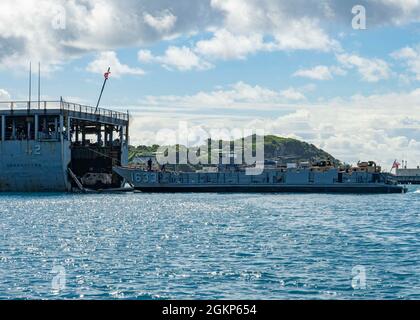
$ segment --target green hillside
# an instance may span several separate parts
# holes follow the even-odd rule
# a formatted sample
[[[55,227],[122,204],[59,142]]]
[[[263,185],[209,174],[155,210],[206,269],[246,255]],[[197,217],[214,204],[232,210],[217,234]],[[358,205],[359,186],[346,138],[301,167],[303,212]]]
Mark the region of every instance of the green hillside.
[[[274,159],[287,161],[291,159],[291,162],[296,161],[324,160],[329,158],[331,160],[337,163],[341,162],[340,161],[328,153],[323,150],[318,148],[314,145],[306,142],[291,138],[285,138],[272,135],[269,135],[264,137],[265,159]]]
[[[268,135],[264,137],[264,143],[265,159],[270,160],[276,160],[284,163],[291,162],[301,161],[322,160],[329,159],[339,164],[339,160],[334,158],[332,155],[318,148],[312,144],[302,141],[296,139],[280,137],[272,135]],[[132,161],[135,157],[142,156],[151,156],[158,150],[159,146],[157,145],[149,146],[142,145],[135,147],[130,145],[129,152],[129,161]]]

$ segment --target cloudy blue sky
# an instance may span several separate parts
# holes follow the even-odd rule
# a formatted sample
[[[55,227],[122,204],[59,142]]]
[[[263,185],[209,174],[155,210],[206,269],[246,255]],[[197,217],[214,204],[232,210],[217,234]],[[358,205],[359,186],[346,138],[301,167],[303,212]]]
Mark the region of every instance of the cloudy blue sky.
[[[61,96],[68,100],[95,105],[106,67],[111,66],[112,75],[103,98],[102,106],[130,111],[133,117],[131,139],[133,144],[148,144],[156,142],[156,131],[165,128],[177,128],[179,121],[187,121],[192,130],[218,128],[262,128],[268,133],[299,138],[315,144],[345,161],[354,162],[360,159],[374,159],[389,168],[395,158],[408,160],[412,166],[420,164],[420,0],[297,0],[293,1],[271,0],[65,0],[1,0],[0,5],[0,100],[27,100],[27,70],[29,61],[43,63],[43,99],[57,99]],[[366,15],[366,29],[354,29],[352,23],[355,16],[351,9],[356,5],[363,5]]]

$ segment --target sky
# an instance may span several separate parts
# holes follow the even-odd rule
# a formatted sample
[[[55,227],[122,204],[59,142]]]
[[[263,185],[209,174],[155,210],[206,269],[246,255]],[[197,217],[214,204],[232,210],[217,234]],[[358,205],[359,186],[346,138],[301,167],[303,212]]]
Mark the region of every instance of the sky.
[[[265,133],[302,139],[323,149],[343,161],[354,164],[359,160],[375,160],[388,170],[395,159],[406,160],[411,168],[420,164],[420,0],[181,0],[1,0],[0,5],[0,100],[28,100],[28,65],[31,60],[35,70],[39,61],[42,66],[42,99],[58,100],[61,95],[65,100],[91,105],[96,104],[105,71],[110,65],[111,74],[101,102],[101,107],[131,112],[131,145],[170,142],[175,136],[161,134],[165,130],[178,128],[180,122],[188,124],[190,141],[201,132],[221,129],[230,132],[246,129],[263,129]]]

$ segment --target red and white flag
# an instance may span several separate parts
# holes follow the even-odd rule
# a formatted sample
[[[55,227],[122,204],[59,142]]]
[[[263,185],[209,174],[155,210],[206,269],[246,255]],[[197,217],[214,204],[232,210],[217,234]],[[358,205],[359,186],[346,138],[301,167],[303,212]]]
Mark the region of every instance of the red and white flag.
[[[111,73],[112,72],[108,71],[105,73],[104,74],[105,79],[107,79],[108,80]]]
[[[396,168],[397,170],[399,168],[401,164],[398,162],[396,161],[398,160],[395,160],[392,166],[392,169]]]

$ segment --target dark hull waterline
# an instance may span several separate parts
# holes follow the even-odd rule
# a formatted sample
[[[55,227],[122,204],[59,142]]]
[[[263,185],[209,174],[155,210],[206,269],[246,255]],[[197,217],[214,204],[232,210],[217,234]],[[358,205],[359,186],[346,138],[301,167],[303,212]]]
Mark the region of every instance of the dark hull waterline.
[[[197,185],[191,186],[164,186],[135,186],[135,189],[147,193],[228,193],[325,193],[348,194],[373,194],[396,193],[406,193],[406,188],[399,186],[389,186],[385,185],[381,186],[319,186],[252,186],[201,186]]]

